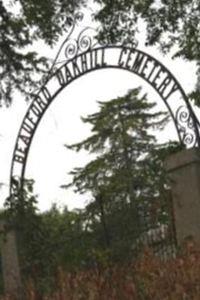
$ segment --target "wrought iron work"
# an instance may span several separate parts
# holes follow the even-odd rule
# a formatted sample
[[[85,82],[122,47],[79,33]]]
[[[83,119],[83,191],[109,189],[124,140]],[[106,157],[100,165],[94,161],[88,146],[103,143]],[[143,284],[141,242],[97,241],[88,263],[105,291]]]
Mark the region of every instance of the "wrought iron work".
[[[185,105],[182,105],[177,109],[176,114],[176,119],[178,123],[179,127],[179,131],[181,132],[183,139],[183,143],[187,145],[197,144],[195,139],[197,138],[194,129],[194,119],[192,119],[196,116],[193,116],[189,109]],[[199,124],[197,119],[198,128],[199,126]]]
[[[200,146],[200,136],[199,132],[200,126],[199,122],[183,89],[177,80],[169,70],[160,62],[157,59],[133,46],[119,45],[100,45],[96,39],[97,31],[90,27],[83,28],[80,33],[76,34],[77,24],[82,21],[83,15],[78,13],[75,18],[70,31],[60,48],[53,62],[48,74],[44,80],[40,90],[33,94],[33,100],[24,118],[17,138],[12,161],[10,180],[10,194],[14,195],[23,184],[27,159],[33,137],[40,122],[46,110],[59,93],[71,83],[78,78],[90,72],[102,69],[120,69],[128,71],[140,77],[152,86],[160,96],[166,106],[175,126],[180,143],[187,147]],[[173,104],[178,98],[181,103],[178,109],[173,109]]]

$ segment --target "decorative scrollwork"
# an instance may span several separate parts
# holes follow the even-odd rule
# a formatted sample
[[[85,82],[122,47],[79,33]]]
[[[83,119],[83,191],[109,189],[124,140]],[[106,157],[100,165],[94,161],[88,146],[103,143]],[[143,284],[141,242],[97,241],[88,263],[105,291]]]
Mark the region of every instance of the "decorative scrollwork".
[[[92,42],[92,39],[88,36],[84,35],[80,41],[79,42],[79,49],[84,52],[85,51],[89,50],[91,46]]]
[[[80,52],[83,52],[88,50],[92,48],[92,36],[88,36],[90,35],[86,33],[91,29],[89,28],[87,28],[83,30],[80,34],[78,38],[78,47]]]
[[[96,34],[96,30],[90,27],[86,27],[79,34],[77,39],[71,39],[66,42],[65,47],[65,56],[67,60],[71,59],[80,54],[90,50],[96,45],[96,41],[94,37]]]
[[[83,18],[84,18],[84,14],[80,12],[78,12],[72,19],[72,25],[69,31],[67,36],[61,45],[57,54],[53,62],[50,71],[50,74],[56,65],[63,62],[64,61],[60,59],[61,53],[64,49],[64,52],[65,60],[69,60],[72,59],[79,54],[83,53],[93,48],[97,43],[95,37],[97,33],[95,29],[91,27],[87,27],[83,29],[82,30],[79,34],[77,38],[73,38],[73,34],[77,25],[82,22]]]
[[[70,40],[69,42],[68,40],[65,50],[65,57],[68,59],[66,60],[73,59],[77,54],[78,50],[78,46],[76,40]]]
[[[185,145],[190,145],[194,144],[195,140],[196,141],[194,132],[192,133],[186,133],[184,136],[183,141]]]
[[[84,15],[82,12],[77,12],[73,18],[72,16],[72,24],[70,29],[65,39],[62,43],[52,64],[47,76],[45,76],[44,81],[47,82],[50,77],[55,69],[56,65],[64,62],[61,58],[60,60],[61,53],[64,51],[65,60],[69,60],[72,59],[79,54],[87,51],[91,49],[97,44],[94,38],[97,34],[95,29],[91,27],[87,27],[82,30],[76,39],[73,39],[72,36],[77,25],[83,21]],[[91,34],[91,31],[93,31],[93,34]]]
[[[190,112],[187,106],[180,106],[177,111],[176,114],[176,120],[178,124],[180,134],[182,135],[182,140],[185,145],[191,145],[196,143],[196,136],[194,126],[194,121]]]

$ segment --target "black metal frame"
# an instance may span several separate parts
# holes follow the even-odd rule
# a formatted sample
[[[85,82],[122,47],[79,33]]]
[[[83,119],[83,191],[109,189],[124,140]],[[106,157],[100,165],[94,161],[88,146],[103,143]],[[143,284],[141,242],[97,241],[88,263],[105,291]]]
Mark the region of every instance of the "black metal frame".
[[[17,193],[19,188],[23,186],[26,164],[32,140],[41,119],[51,103],[62,90],[72,82],[78,78],[90,72],[102,69],[112,68],[115,69],[123,69],[139,76],[151,85],[157,92],[165,104],[174,123],[180,143],[187,147],[200,146],[200,124],[193,110],[189,100],[182,87],[170,71],[161,63],[157,59],[146,53],[134,47],[122,45],[100,45],[96,39],[97,32],[93,29],[89,27],[84,28],[79,34],[77,38],[73,39],[72,38],[77,21],[81,20],[83,16],[79,15],[75,19],[69,34],[62,44],[58,52],[50,70],[40,90],[35,94],[32,102],[23,120],[16,142],[12,160],[10,179],[10,195]],[[175,92],[180,94],[182,103],[175,112],[171,107],[170,98]],[[116,64],[105,62],[105,56],[108,51],[118,51],[118,60]],[[151,62],[153,63],[152,72],[154,79],[149,76],[145,75],[145,70]],[[54,79],[59,83],[57,88],[52,95],[49,87]],[[158,86],[157,82],[161,73],[164,73],[166,76]],[[132,67],[129,66],[131,55],[133,58]],[[79,70],[80,66],[77,62],[79,60],[82,64],[82,71]],[[59,61],[63,52],[65,56],[63,60]],[[165,95],[166,91],[171,89],[170,95]],[[15,167],[20,170],[15,175]],[[121,60],[124,54],[125,60]],[[72,76],[72,68],[75,75]],[[90,68],[86,65],[90,63]],[[91,33],[88,35],[88,30]],[[58,67],[59,63],[62,66]]]

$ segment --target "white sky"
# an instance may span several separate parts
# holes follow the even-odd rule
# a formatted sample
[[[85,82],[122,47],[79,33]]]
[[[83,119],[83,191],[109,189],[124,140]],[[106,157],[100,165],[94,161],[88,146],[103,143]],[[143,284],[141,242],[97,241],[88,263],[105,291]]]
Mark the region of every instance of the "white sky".
[[[28,160],[26,178],[35,178],[35,191],[38,195],[39,207],[42,210],[49,209],[52,203],[57,203],[60,207],[67,205],[70,209],[83,206],[87,198],[76,195],[71,191],[60,189],[60,185],[67,183],[70,180],[67,174],[73,167],[82,166],[90,159],[86,153],[75,153],[65,148],[64,144],[78,142],[90,134],[90,128],[82,124],[80,117],[95,112],[97,108],[96,100],[108,100],[126,93],[128,89],[134,88],[141,84],[148,93],[150,98],[161,103],[161,101],[157,94],[145,82],[134,75],[122,70],[100,70],[84,76],[78,79],[67,87],[54,101],[43,117],[35,136],[32,144]],[[28,106],[17,94],[12,106],[8,109],[2,108],[0,112],[0,182],[4,183],[1,189],[0,200],[0,206],[3,206],[6,195],[8,197],[9,179],[12,155],[19,128]],[[172,60],[168,57],[162,57],[160,53],[155,49],[144,47],[143,40],[141,37],[138,48],[151,54],[167,66],[185,89],[186,93],[190,92],[194,86],[195,82],[195,64],[187,63],[179,59]],[[164,139],[173,138],[174,132],[176,135],[175,130],[164,130]],[[54,55],[55,56],[57,50],[55,50]]]

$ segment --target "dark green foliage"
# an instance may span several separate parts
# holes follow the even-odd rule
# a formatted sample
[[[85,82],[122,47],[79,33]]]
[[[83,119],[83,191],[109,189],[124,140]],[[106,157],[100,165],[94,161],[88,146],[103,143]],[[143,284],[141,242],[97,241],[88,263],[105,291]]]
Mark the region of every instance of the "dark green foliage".
[[[34,42],[43,41],[49,46],[53,46],[69,27],[72,23],[72,19],[76,10],[86,5],[90,6],[93,1],[85,0],[56,0],[42,1],[28,0],[4,1],[0,0],[0,95],[1,103],[9,104],[12,99],[14,90],[18,90],[29,97],[31,91],[38,86],[38,74],[47,72],[48,68],[48,61],[46,57],[41,57],[35,52],[31,50]],[[146,40],[146,45],[159,45],[160,49],[163,53],[169,53],[174,46],[173,57],[179,56],[183,58],[197,63],[197,72],[199,75],[200,53],[200,30],[199,26],[200,22],[200,4],[198,0],[188,1],[190,0],[136,0],[92,0],[100,4],[100,8],[95,15],[95,19],[100,21],[101,27],[99,38],[101,42],[118,43],[133,45],[137,43],[136,38],[137,32],[144,30],[144,26],[140,27],[143,20],[147,29]],[[199,84],[196,89],[190,96],[196,100],[197,104],[199,103]]]
[[[166,199],[165,195],[168,188],[167,178],[163,166],[163,162],[166,156],[171,152],[180,148],[177,143],[169,143],[162,145],[156,144],[156,139],[152,132],[155,129],[159,130],[163,129],[168,120],[166,113],[152,111],[156,104],[148,101],[146,95],[140,96],[140,88],[129,91],[124,97],[117,98],[107,102],[99,102],[99,112],[82,118],[83,122],[92,125],[92,135],[83,141],[73,145],[67,146],[67,148],[79,151],[83,149],[96,154],[96,158],[90,162],[84,167],[80,168],[76,168],[70,173],[73,177],[73,181],[64,187],[74,186],[76,192],[82,193],[89,192],[92,194],[89,204],[86,206],[85,211],[89,221],[90,230],[98,239],[96,247],[101,249],[108,249],[113,259],[118,261],[121,257],[128,257],[132,255],[132,246],[142,233],[150,228],[154,228],[169,221],[167,216]],[[152,212],[154,209],[154,216]]]
[[[99,39],[105,42],[114,43],[118,42],[132,45],[136,43],[137,45],[136,33],[143,31],[146,26],[146,45],[151,45],[159,46],[159,49],[165,54],[169,53],[174,57],[180,57],[189,61],[194,61],[197,65],[197,73],[198,77],[197,81],[196,88],[190,96],[194,99],[198,106],[200,102],[199,84],[200,64],[200,0],[160,0],[123,0],[94,0],[101,5],[101,9],[96,14],[96,18],[101,24],[101,31],[99,37]],[[144,22],[143,26],[141,26],[141,20]]]
[[[19,191],[18,195],[10,197],[6,200],[6,210],[2,213],[7,223],[7,229],[13,228],[17,234],[18,251],[21,271],[24,283],[30,280],[36,284],[37,290],[41,293],[50,291],[55,287],[55,283],[54,279],[59,267],[63,269],[74,271],[75,270],[93,265],[90,255],[94,244],[94,237],[87,229],[87,223],[83,212],[79,210],[74,211],[70,211],[66,208],[62,211],[58,210],[55,204],[49,211],[42,213],[38,213],[36,208],[37,198],[34,194],[33,189],[34,180],[25,180],[23,190]]]
[[[139,96],[140,89],[134,89],[123,97],[115,99],[105,103],[99,102],[100,110],[98,113],[91,115],[86,118],[82,118],[83,122],[91,124],[93,134],[87,139],[79,143],[66,147],[78,151],[84,149],[92,153],[97,153],[97,157],[83,168],[77,168],[70,173],[74,176],[74,183],[80,193],[91,190],[98,194],[97,190],[101,190],[104,186],[108,186],[112,192],[118,194],[118,189],[121,190],[124,185],[124,190],[128,191],[130,182],[127,183],[127,177],[137,185],[136,181],[141,182],[139,172],[135,166],[136,160],[139,167],[142,162],[141,157],[147,154],[155,146],[156,140],[155,136],[149,133],[148,130],[153,129],[162,129],[168,119],[165,113],[153,113],[149,111],[155,107],[155,103],[148,103],[146,96]],[[135,186],[132,192],[135,193],[137,186]]]
[[[72,17],[77,9],[91,3],[86,0],[52,0],[48,1],[22,0],[13,1],[11,0],[6,3],[0,0],[0,77],[1,81],[0,88],[0,95],[1,103],[9,104],[11,102],[14,90],[18,90],[27,96],[30,94],[30,89],[39,86],[35,74],[46,72],[48,64],[46,57],[39,57],[37,53],[30,50],[34,42],[41,40],[45,42],[48,46],[53,46],[72,23]],[[200,38],[199,34],[200,30],[199,26],[200,22],[200,4],[198,0],[176,0],[162,1],[152,0],[111,0],[93,0],[100,4],[100,9],[96,13],[95,17],[101,24],[102,29],[98,38],[104,42],[129,44],[133,45],[137,43],[136,38],[136,33],[141,31],[140,25],[142,20],[145,21],[147,30],[146,41],[146,45],[159,45],[161,52],[168,53],[175,45],[175,50],[174,57],[179,56],[188,60],[197,62],[199,74],[200,52]],[[196,90],[191,96],[199,103],[199,91],[198,86]]]
[[[75,268],[80,268],[85,266],[86,249],[88,249],[88,238],[85,233],[84,226],[84,219],[83,214],[80,210],[74,211],[70,211],[66,208],[62,211],[58,210],[54,204],[51,209],[41,215],[45,226],[48,230],[48,242],[46,246],[50,249],[51,253],[49,257],[51,257],[54,262],[54,266],[58,267],[61,266],[65,269],[72,270]]]
[[[32,0],[18,0],[14,1],[0,1],[0,100],[0,104],[4,103],[9,105],[12,99],[14,91],[19,91],[27,96],[29,96],[38,85],[38,75],[48,71],[48,62],[47,58],[38,56],[38,54],[30,49],[33,43],[39,41],[44,41],[47,45],[52,46],[57,42],[59,38],[69,27],[72,22],[72,17],[76,9],[85,2],[82,0],[78,1],[74,0],[72,1],[52,0],[48,1]]]
[[[139,0],[135,1],[131,0],[126,0],[122,1],[116,0],[112,1],[108,0],[94,0],[102,5],[102,9],[97,13],[96,18],[101,21],[103,31],[102,32],[102,38],[109,38],[110,42],[124,41],[124,33],[128,42],[132,43],[134,36],[130,34],[130,31],[135,32],[140,29],[138,26],[138,21],[142,19],[146,22],[147,28],[147,35],[146,40],[148,45],[160,44],[162,51],[167,52],[175,45],[179,47],[176,55],[191,60],[199,60],[200,56],[199,52],[200,46],[199,32],[200,10],[200,4],[198,0],[188,1],[190,0],[171,0],[167,1],[163,0],[159,1],[155,0]]]

